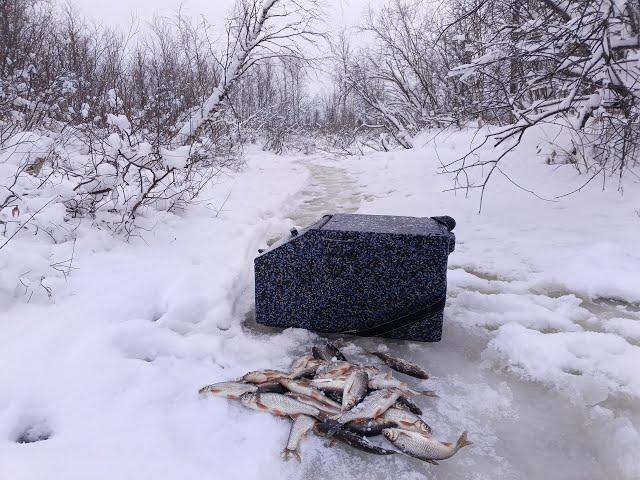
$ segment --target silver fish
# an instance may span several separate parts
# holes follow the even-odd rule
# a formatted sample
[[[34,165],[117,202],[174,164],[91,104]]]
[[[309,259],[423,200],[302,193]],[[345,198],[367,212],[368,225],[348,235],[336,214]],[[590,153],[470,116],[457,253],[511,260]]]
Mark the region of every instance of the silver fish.
[[[328,398],[320,391],[313,386],[310,381],[302,379],[293,380],[289,379],[281,379],[279,383],[291,392],[303,394],[316,400],[330,407],[340,409],[340,404]]]
[[[336,419],[338,423],[343,424],[354,420],[367,419],[374,419],[380,416],[397,401],[398,397],[403,393],[397,389],[382,389],[371,393],[360,403],[351,410],[343,413]]]
[[[320,390],[327,391],[338,392],[343,393],[346,381],[346,377],[342,377],[335,379],[331,378],[313,379],[310,381],[311,385]]]
[[[346,361],[346,358],[334,344],[328,343],[323,346],[313,346],[312,351],[313,356],[317,359],[330,361],[334,360]]]
[[[287,460],[293,456],[300,462],[301,460],[299,449],[300,442],[315,425],[317,421],[313,418],[305,415],[298,415],[293,421],[286,446],[282,453],[282,457]]]
[[[433,438],[424,436],[419,433],[395,428],[382,430],[384,437],[405,454],[436,465],[438,460],[448,459],[465,446],[473,444],[467,440],[467,432],[463,432],[455,444],[445,442],[441,442]]]
[[[368,375],[366,371],[358,369],[351,373],[345,382],[342,401],[342,411],[346,411],[351,409],[357,404],[366,396],[368,389]]]
[[[222,382],[203,387],[199,390],[199,394],[204,395],[209,394],[222,397],[233,400],[238,400],[244,393],[252,393],[257,390],[257,386],[250,384],[234,382]]]
[[[352,421],[344,425],[345,428],[358,434],[367,437],[380,435],[384,429],[399,427],[398,424],[394,422],[386,420],[383,416],[376,419],[365,419]]]
[[[431,427],[418,416],[409,411],[391,407],[380,418],[397,424],[398,428],[417,432],[427,436],[431,436],[432,431]]]
[[[327,416],[317,408],[299,401],[295,399],[285,395],[273,393],[246,393],[241,396],[240,400],[243,405],[258,411],[265,411],[277,416],[296,416],[301,414],[319,418]]]
[[[419,366],[406,360],[380,352],[369,352],[370,354],[375,356],[382,360],[387,365],[395,371],[420,379],[429,379],[429,374]]]
[[[248,383],[257,384],[268,383],[278,381],[283,378],[290,378],[290,375],[284,372],[276,370],[261,370],[249,372],[242,377],[243,381]]]
[[[342,377],[347,377],[350,373],[356,366],[348,362],[340,361],[334,362],[326,363],[319,368],[316,372],[315,379],[320,379]]]
[[[340,408],[336,408],[326,404],[311,397],[298,393],[289,392],[284,394],[301,402],[315,407],[330,416],[334,416],[340,414],[341,412]]]
[[[291,379],[295,379],[303,377],[309,377],[315,375],[318,369],[327,362],[323,360],[317,360],[311,355],[307,355],[295,361],[291,369],[292,371],[290,375]]]
[[[422,395],[426,396],[437,397],[436,393],[430,390],[420,391],[411,389],[407,383],[394,378],[390,372],[386,374],[381,373],[369,378],[369,389],[376,390],[388,388],[395,388],[403,391],[403,396],[415,396]]]

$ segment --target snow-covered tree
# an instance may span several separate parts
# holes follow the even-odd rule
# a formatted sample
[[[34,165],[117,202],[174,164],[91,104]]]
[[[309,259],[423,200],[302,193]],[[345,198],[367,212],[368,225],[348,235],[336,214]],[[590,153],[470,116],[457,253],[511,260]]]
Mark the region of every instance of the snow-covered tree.
[[[487,142],[507,147],[489,163],[488,175],[479,187],[483,188],[501,159],[516,148],[526,131],[534,125],[561,121],[573,133],[574,149],[584,151],[586,162],[595,161],[596,170],[623,173],[626,168],[637,165],[640,149],[640,3],[630,0],[537,0],[481,1],[471,0],[462,2],[468,8],[457,12],[459,18],[447,28],[459,32],[458,47],[469,54],[468,61],[453,69],[452,73],[469,86],[467,100],[471,114],[504,126],[487,137]],[[479,165],[462,161],[453,167],[458,171]]]

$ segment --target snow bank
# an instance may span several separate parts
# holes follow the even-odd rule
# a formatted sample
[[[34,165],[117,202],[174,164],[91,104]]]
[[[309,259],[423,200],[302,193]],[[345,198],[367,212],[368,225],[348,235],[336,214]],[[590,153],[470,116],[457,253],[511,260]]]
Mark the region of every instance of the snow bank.
[[[51,298],[43,303],[31,301],[20,293],[4,298],[0,329],[0,478],[23,479],[51,478],[80,479],[149,478],[160,479],[213,476],[224,478],[276,478],[282,469],[277,447],[286,435],[286,422],[274,423],[272,418],[252,414],[221,399],[203,400],[196,395],[199,386],[235,376],[264,365],[287,366],[293,349],[308,341],[309,333],[290,330],[264,339],[241,326],[248,305],[237,302],[251,286],[251,262],[257,249],[269,238],[287,231],[292,224],[286,217],[289,197],[301,188],[307,177],[306,169],[285,158],[260,153],[259,158],[251,154],[246,171],[234,178],[228,177],[202,195],[203,200],[183,217],[157,213],[149,231],[127,244],[95,229],[78,230],[71,275],[51,287]],[[48,267],[55,255],[70,256],[72,244],[52,245],[51,238],[27,236],[11,243],[8,256],[19,257],[25,269]],[[49,439],[33,443],[16,443],[41,437]]]
[[[525,382],[536,382],[574,402],[576,412],[584,411],[583,423],[596,437],[590,446],[601,465],[609,464],[607,474],[622,478],[640,478],[640,461],[636,454],[640,429],[640,372],[635,366],[640,360],[640,252],[638,248],[640,191],[637,179],[629,177],[619,186],[616,179],[607,178],[604,192],[602,180],[583,186],[587,178],[570,165],[549,165],[543,142],[555,133],[548,129],[531,132],[516,155],[506,158],[486,190],[480,215],[480,191],[472,190],[449,191],[455,186],[452,176],[434,172],[460,157],[482,138],[482,131],[427,133],[415,141],[418,149],[352,158],[343,163],[358,179],[360,189],[368,195],[360,211],[364,213],[425,216],[450,214],[458,221],[456,251],[450,256],[449,292],[443,345],[437,347],[439,357],[428,353],[432,345],[419,354],[433,362],[449,349],[478,353],[478,360],[488,370],[517,376],[522,382],[510,383],[514,391],[526,390]],[[561,436],[559,406],[549,407],[548,415],[558,422],[557,434]],[[478,152],[481,159],[493,159],[496,154],[489,145]],[[545,473],[553,478],[577,478],[559,470]],[[513,450],[511,461],[520,454]],[[458,366],[473,369],[472,364]],[[561,196],[575,190],[573,195]]]
[[[143,235],[125,244],[102,231],[80,227],[75,244],[39,235],[20,236],[0,257],[0,460],[0,478],[134,479],[219,478],[388,478],[390,471],[399,478],[477,479],[514,478],[640,478],[637,448],[640,432],[639,332],[640,318],[640,259],[637,247],[640,199],[637,183],[626,184],[625,194],[593,184],[572,195],[550,203],[513,186],[540,186],[539,195],[548,199],[579,187],[585,180],[570,167],[549,166],[531,138],[518,158],[503,163],[506,176],[497,175],[486,193],[482,215],[478,215],[478,192],[442,192],[452,186],[450,176],[436,174],[437,167],[466,152],[474,132],[419,137],[413,151],[375,154],[347,159],[308,158],[300,161],[253,151],[243,174],[221,178],[183,217],[162,213],[149,214]],[[364,213],[426,216],[448,214],[458,220],[456,251],[450,256],[449,291],[443,342],[430,345],[362,339],[355,342],[366,351],[382,347],[426,366],[433,376],[423,387],[437,390],[442,398],[423,403],[427,420],[442,439],[452,439],[466,428],[475,446],[438,468],[405,458],[376,458],[340,448],[329,449],[316,437],[303,444],[303,465],[281,463],[279,452],[287,437],[288,423],[219,399],[200,400],[195,391],[206,383],[233,378],[255,368],[283,368],[316,337],[307,331],[255,329],[243,321],[251,306],[251,263],[258,248],[296,223],[309,223],[326,212],[358,210]],[[346,353],[357,356],[361,350],[354,346]]]

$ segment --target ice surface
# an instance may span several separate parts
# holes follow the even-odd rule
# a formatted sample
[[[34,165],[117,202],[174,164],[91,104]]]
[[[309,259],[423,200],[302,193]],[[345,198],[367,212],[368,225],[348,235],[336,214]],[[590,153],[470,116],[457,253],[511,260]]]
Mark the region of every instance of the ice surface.
[[[450,160],[465,149],[471,135],[438,136],[437,148],[426,138],[416,140],[416,150],[342,159],[316,157],[279,157],[251,150],[246,170],[202,195],[205,200],[182,217],[159,214],[152,231],[126,245],[95,229],[79,229],[77,242],[56,244],[48,237],[19,236],[0,258],[0,479],[177,479],[190,478],[259,479],[286,478],[459,479],[544,479],[640,478],[640,407],[638,326],[640,322],[640,261],[637,245],[640,219],[634,212],[640,205],[637,184],[627,184],[624,197],[613,187],[601,193],[599,184],[556,202],[542,201],[522,191],[500,176],[488,191],[483,214],[477,215],[478,198],[441,192],[451,185],[450,178],[435,173],[440,161]],[[431,372],[432,378],[415,385],[439,392],[441,399],[418,399],[436,436],[453,441],[465,428],[474,444],[437,467],[404,457],[373,457],[339,446],[327,449],[325,440],[313,436],[301,445],[303,464],[281,462],[279,454],[286,441],[289,423],[221,399],[199,399],[196,390],[205,384],[235,378],[256,368],[283,368],[320,338],[310,332],[262,328],[251,321],[253,256],[267,241],[287,232],[292,225],[308,225],[326,213],[355,212],[394,215],[451,215],[458,221],[456,250],[450,257],[449,292],[443,341],[434,345],[358,338],[343,350],[351,359],[364,359],[363,350],[380,349],[416,361]],[[570,168],[547,167],[531,142],[520,158],[504,165],[507,172],[523,184],[540,186],[542,196],[567,192],[584,181]],[[67,278],[48,267],[74,252],[73,271]],[[21,283],[21,273],[42,271],[52,296],[25,293],[43,291],[35,274],[24,274],[31,286]],[[20,436],[42,440],[19,444]]]

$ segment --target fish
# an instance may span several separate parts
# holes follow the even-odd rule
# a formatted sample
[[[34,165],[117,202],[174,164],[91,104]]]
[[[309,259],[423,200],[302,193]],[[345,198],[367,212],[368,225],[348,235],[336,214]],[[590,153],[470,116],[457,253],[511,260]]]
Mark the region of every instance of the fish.
[[[332,378],[341,377],[345,377],[349,375],[352,370],[357,367],[355,365],[348,362],[342,361],[337,361],[335,362],[326,362],[319,368],[318,368],[314,377],[316,379]]]
[[[292,365],[291,368],[292,371],[307,367],[309,363],[315,360],[312,354],[307,354],[295,360]]]
[[[406,430],[414,431],[422,434],[426,436],[431,436],[432,430],[431,428],[423,419],[407,410],[399,409],[391,407],[379,418],[397,424],[397,427]]]
[[[336,346],[329,342],[323,346],[314,346],[312,349],[312,353],[314,358],[322,360],[330,361],[335,360],[344,361],[348,360],[346,358],[340,351]]]
[[[236,382],[222,382],[202,387],[198,392],[199,394],[204,395],[209,394],[222,397],[233,400],[239,399],[243,394],[256,392],[258,387],[255,385]]]
[[[365,397],[365,399],[352,409],[343,413],[336,419],[339,424],[344,424],[354,420],[367,419],[374,419],[380,416],[397,401],[398,397],[403,394],[399,389],[388,389],[376,390]]]
[[[257,384],[268,383],[278,381],[282,378],[290,378],[290,375],[284,372],[276,370],[261,370],[249,372],[242,377],[242,381],[248,383]]]
[[[368,389],[368,375],[366,371],[358,369],[351,373],[345,382],[343,392],[342,403],[341,407],[342,411],[346,411],[350,410],[366,396]]]
[[[467,438],[467,431],[463,432],[455,444],[445,442],[441,442],[433,438],[425,436],[419,433],[396,428],[382,430],[385,438],[406,455],[437,465],[439,460],[448,459],[458,452],[461,448],[473,444]]]
[[[344,428],[339,428],[336,430],[330,423],[320,422],[317,423],[315,428],[316,432],[322,435],[326,435],[343,442],[359,450],[369,453],[379,455],[389,455],[397,453],[393,450],[387,449],[374,444],[366,438]]]
[[[290,377],[294,379],[305,377],[313,377],[316,373],[318,369],[326,363],[326,361],[322,360],[315,359],[311,354],[302,357],[296,360],[293,364],[291,368],[291,372]]]
[[[341,405],[325,396],[322,392],[313,386],[309,380],[301,379],[296,380],[286,379],[281,379],[280,384],[288,390],[288,391],[305,395],[325,404],[330,407],[340,409]]]
[[[299,449],[300,443],[310,430],[312,430],[317,422],[315,418],[305,415],[297,415],[292,424],[287,443],[285,448],[282,453],[283,459],[288,460],[293,456],[299,463],[301,460]]]
[[[301,414],[317,418],[325,418],[327,415],[317,408],[285,395],[274,393],[245,393],[240,397],[240,401],[244,406],[259,411],[265,411],[277,416],[289,416],[293,417]]]
[[[330,378],[325,378],[319,379],[315,378],[310,381],[311,385],[320,390],[327,391],[340,392],[341,394],[344,392],[344,388],[346,381],[346,377],[341,377],[336,379]]]
[[[412,401],[408,398],[404,396],[400,396],[397,401],[393,407],[407,410],[417,415],[422,415],[423,413],[422,409]]]
[[[424,369],[412,362],[380,352],[367,352],[372,355],[376,356],[392,369],[398,372],[420,379],[429,379],[429,374]]]
[[[291,392],[287,392],[285,395],[307,404],[313,406],[317,408],[321,411],[326,413],[329,415],[337,415],[341,413],[340,407],[336,408],[310,397],[303,394]]]
[[[368,437],[380,435],[384,429],[399,427],[397,423],[387,420],[383,416],[376,419],[364,419],[351,421],[342,427],[345,428],[359,435]]]
[[[403,391],[403,396],[418,396],[420,395],[433,397],[437,397],[436,393],[430,390],[419,391],[411,389],[407,383],[394,378],[390,372],[386,374],[381,373],[377,375],[370,377],[368,387],[372,390],[376,390],[388,388],[395,388]]]

